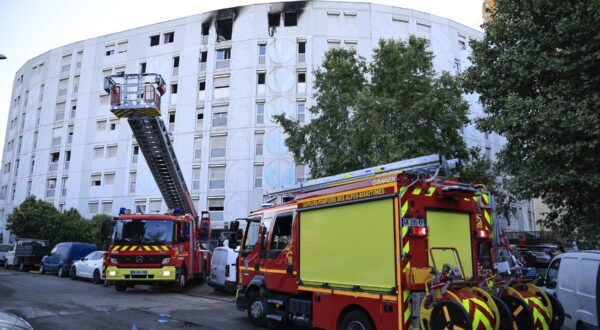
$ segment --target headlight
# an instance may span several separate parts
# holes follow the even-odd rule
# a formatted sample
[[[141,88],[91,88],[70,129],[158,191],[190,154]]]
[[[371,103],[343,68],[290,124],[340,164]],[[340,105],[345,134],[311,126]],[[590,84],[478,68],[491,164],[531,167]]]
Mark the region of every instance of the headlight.
[[[118,264],[118,262],[116,258],[111,257],[110,260],[110,262],[114,264]]]
[[[163,265],[168,264],[171,262],[171,258],[164,258],[162,262]]]
[[[108,274],[110,276],[116,276],[117,272],[115,271],[109,271]]]
[[[166,277],[171,276],[171,271],[163,271],[162,270],[161,275]]]

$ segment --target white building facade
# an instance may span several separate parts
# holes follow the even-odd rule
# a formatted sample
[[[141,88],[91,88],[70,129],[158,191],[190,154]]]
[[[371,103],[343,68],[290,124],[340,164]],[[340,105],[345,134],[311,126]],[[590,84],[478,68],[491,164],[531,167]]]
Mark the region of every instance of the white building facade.
[[[197,209],[210,211],[215,228],[227,226],[230,221],[261,206],[263,192],[306,179],[309,171],[305,166],[296,164],[285,144],[282,129],[272,121],[272,115],[283,113],[304,122],[310,121],[309,107],[314,104],[312,96],[313,69],[319,66],[327,50],[337,47],[354,48],[361,55],[369,59],[380,38],[399,38],[406,40],[410,34],[429,39],[436,71],[457,72],[469,65],[469,39],[483,37],[481,32],[444,18],[408,9],[365,3],[300,1],[291,3],[257,4],[195,15],[86,40],[53,49],[28,61],[15,75],[4,147],[0,180],[0,231],[7,242],[10,234],[5,230],[7,217],[27,196],[34,195],[53,204],[60,210],[75,208],[86,218],[101,213],[116,214],[121,206],[143,213],[161,213],[167,211],[164,202],[126,121],[117,119],[109,110],[108,96],[102,89],[103,76],[120,73],[155,72],[161,74],[169,86],[162,100],[162,116],[173,138],[175,152]],[[498,135],[478,132],[472,125],[460,130],[469,146],[478,145],[492,159],[505,141]],[[482,111],[475,96],[468,95],[472,118],[481,115]]]

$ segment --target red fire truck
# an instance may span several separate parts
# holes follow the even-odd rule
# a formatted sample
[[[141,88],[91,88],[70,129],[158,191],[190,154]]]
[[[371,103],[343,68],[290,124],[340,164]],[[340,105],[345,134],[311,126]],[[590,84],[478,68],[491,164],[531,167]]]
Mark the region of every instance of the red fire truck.
[[[134,214],[123,208],[113,224],[112,243],[106,257],[106,279],[119,291],[125,291],[127,287],[137,284],[157,284],[171,282],[182,288],[192,278],[204,278],[208,275],[210,263],[210,252],[207,248],[207,244],[210,239],[210,218],[208,212],[202,212],[201,218],[197,214],[177,161],[169,135],[160,116],[160,97],[165,93],[165,82],[159,74],[146,73],[144,74],[123,74],[106,77],[104,81],[104,89],[110,96],[111,111],[119,118],[126,118],[140,149],[166,203],[167,207],[171,210],[169,214]]]
[[[238,262],[239,284],[236,299],[237,309],[246,311],[250,321],[257,326],[290,325],[328,329],[547,329],[553,320],[552,301],[539,288],[515,278],[504,280],[493,274],[490,196],[480,187],[437,176],[439,171],[450,165],[436,154],[311,181],[272,194],[275,204],[252,213],[248,216]]]

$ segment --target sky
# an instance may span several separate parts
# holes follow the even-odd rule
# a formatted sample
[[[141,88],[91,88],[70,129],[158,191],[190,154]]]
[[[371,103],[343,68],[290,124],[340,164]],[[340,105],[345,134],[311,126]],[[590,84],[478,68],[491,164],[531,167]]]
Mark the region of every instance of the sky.
[[[203,0],[103,0],[99,1],[67,0],[0,0],[0,53],[8,58],[0,61],[0,146],[4,147],[4,141],[13,83],[16,71],[29,60],[49,50],[79,41],[134,28],[223,8],[246,5],[266,1],[230,0],[209,1]],[[483,21],[481,16],[482,0],[373,0],[372,2],[417,10],[446,18],[479,30]],[[348,0],[354,2],[367,2],[359,1]]]

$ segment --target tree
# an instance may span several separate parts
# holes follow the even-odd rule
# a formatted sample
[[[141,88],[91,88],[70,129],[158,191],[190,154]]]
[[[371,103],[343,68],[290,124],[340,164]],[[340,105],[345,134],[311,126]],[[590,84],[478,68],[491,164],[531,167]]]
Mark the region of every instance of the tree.
[[[60,214],[53,205],[42,200],[38,200],[35,196],[30,196],[16,208],[13,211],[8,217],[7,222],[7,229],[11,231],[18,237],[22,237],[42,239],[48,239],[53,227],[53,223],[59,218]]]
[[[600,1],[572,1],[568,4],[555,0],[534,1],[496,0],[496,7],[489,22],[485,24],[485,35],[482,41],[471,41],[473,65],[466,70],[465,81],[468,90],[479,93],[486,115],[477,122],[479,127],[487,132],[495,131],[506,137],[507,143],[499,155],[499,169],[509,175],[505,186],[519,198],[540,197],[551,210],[543,222],[548,228],[560,234],[567,240],[575,236],[589,242],[598,242],[600,238],[600,202],[596,197],[600,191],[600,98],[600,21],[598,17]]]
[[[467,115],[468,105],[461,97],[460,80],[446,72],[437,75],[432,66],[433,55],[427,49],[427,41],[411,36],[407,42],[395,40],[381,40],[373,55],[373,61],[369,64],[353,50],[333,49],[327,52],[321,67],[315,70],[315,105],[308,109],[315,119],[304,125],[282,114],[274,117],[288,136],[285,143],[293,153],[296,162],[306,164],[311,168],[311,177],[317,177],[339,173],[433,153],[438,153],[450,157],[466,157],[467,149],[459,133],[460,128],[469,122]]]

